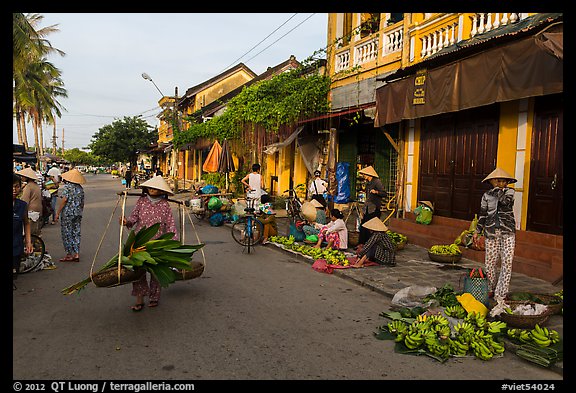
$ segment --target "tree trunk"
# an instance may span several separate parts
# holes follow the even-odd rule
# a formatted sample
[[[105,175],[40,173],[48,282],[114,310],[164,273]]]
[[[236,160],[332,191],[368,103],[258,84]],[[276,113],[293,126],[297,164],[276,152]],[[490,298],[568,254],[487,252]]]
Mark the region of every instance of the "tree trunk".
[[[29,147],[27,140],[27,134],[26,127],[25,114],[22,110],[21,112],[20,110],[18,118],[18,122],[20,123],[20,129],[22,141],[26,151]]]

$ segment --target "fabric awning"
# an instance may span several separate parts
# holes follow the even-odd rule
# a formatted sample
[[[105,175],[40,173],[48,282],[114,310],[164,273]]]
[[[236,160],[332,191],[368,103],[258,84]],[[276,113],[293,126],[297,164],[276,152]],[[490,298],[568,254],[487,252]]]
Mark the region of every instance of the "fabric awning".
[[[281,142],[271,144],[265,147],[264,152],[264,153],[269,155],[273,154],[287,146],[293,142],[301,131],[304,129],[304,126],[300,126],[296,128],[296,129],[290,136],[283,141]]]
[[[544,45],[539,35],[529,37],[493,48],[443,66],[417,73],[406,78],[388,83],[376,90],[376,105],[375,126],[379,127],[406,119],[412,119],[468,109],[495,103],[537,96],[559,93],[563,91],[563,62],[562,58],[563,36],[561,31],[546,35]]]

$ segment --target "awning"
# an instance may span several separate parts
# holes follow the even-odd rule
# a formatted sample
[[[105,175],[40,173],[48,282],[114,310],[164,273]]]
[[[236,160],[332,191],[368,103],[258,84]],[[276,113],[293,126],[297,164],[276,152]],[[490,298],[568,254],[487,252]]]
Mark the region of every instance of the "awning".
[[[271,144],[265,147],[264,152],[266,154],[270,155],[275,153],[279,150],[280,150],[289,145],[295,140],[298,135],[304,128],[304,126],[299,126],[290,136],[283,141],[281,142]]]
[[[375,126],[379,127],[406,119],[412,119],[458,111],[505,101],[515,100],[531,97],[559,93],[563,91],[563,65],[562,56],[557,56],[561,51],[563,39],[563,31],[561,26],[559,31],[555,31],[553,35],[548,34],[544,45],[539,34],[480,52],[471,56],[437,68],[425,70],[400,80],[388,83],[376,90],[376,105]]]
[[[303,120],[298,122],[298,124],[301,124],[324,119],[342,116],[348,114],[368,109],[376,107],[372,101],[371,103],[364,104],[353,108],[347,108],[347,109],[329,113],[316,117]]]

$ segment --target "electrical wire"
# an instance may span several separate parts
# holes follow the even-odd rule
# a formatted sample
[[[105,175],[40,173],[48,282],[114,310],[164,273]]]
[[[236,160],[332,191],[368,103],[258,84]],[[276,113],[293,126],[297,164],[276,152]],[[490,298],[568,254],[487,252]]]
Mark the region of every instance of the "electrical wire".
[[[301,22],[293,28],[279,38],[268,46],[246,61],[246,63],[247,63],[266,50],[297,28],[313,16],[316,14],[314,13],[307,18]]]
[[[298,14],[296,13],[295,13],[288,19],[272,32],[262,40],[240,57],[234,61],[228,66],[224,68],[221,72],[222,72],[234,65],[238,61],[244,57],[258,46],[272,35],[288,22],[292,19]]]

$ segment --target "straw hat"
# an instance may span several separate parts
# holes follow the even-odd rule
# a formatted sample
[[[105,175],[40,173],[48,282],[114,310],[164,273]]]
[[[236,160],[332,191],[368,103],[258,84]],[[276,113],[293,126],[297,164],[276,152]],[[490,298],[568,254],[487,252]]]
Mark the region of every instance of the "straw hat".
[[[63,179],[69,182],[78,184],[82,184],[86,183],[86,181],[83,175],[75,168],[74,168],[70,170],[61,175],[62,179]]]
[[[301,211],[302,216],[307,220],[312,222],[316,220],[317,212],[315,205],[311,202],[307,201],[302,204]]]
[[[517,182],[517,179],[516,179],[507,173],[507,172],[500,168],[497,168],[489,174],[482,182],[485,182],[491,179],[504,179],[508,180],[508,184],[515,183]]]
[[[388,231],[388,230],[387,226],[377,217],[375,217],[361,225],[370,230],[384,232]]]
[[[432,202],[428,201],[420,201],[418,202],[427,206],[432,210],[434,210],[434,208]]]
[[[324,206],[318,201],[319,200],[313,199],[309,202],[316,208],[324,208]]]
[[[27,167],[15,173],[17,174],[17,175],[31,179],[35,181],[39,179],[38,178],[36,172],[29,167]]]
[[[376,172],[372,166],[368,166],[368,167],[362,169],[358,172],[361,174],[367,175],[372,177],[379,178],[378,174]]]
[[[166,182],[162,176],[155,176],[150,179],[146,181],[138,186],[139,188],[143,188],[143,187],[156,189],[167,193],[171,195],[175,195],[174,194],[170,187]]]
[[[276,214],[272,208],[272,207],[271,203],[264,203],[259,206],[259,210],[263,213],[269,215],[271,215]]]

